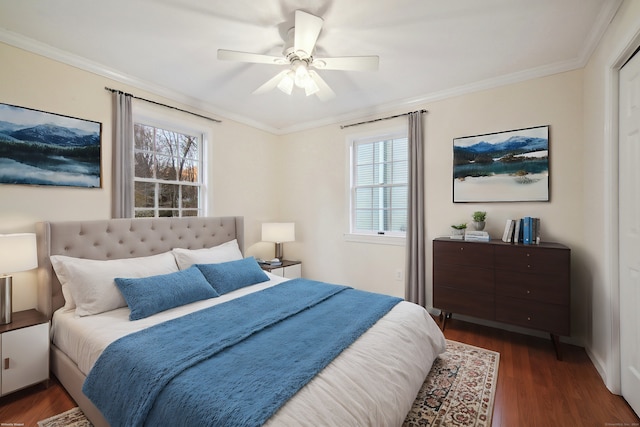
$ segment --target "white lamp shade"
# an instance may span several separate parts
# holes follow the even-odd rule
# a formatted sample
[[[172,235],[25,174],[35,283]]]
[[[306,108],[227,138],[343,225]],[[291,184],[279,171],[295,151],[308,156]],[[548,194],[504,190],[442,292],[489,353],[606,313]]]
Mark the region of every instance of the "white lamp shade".
[[[0,234],[0,275],[29,270],[37,267],[36,237],[34,233],[20,233],[18,234]]]
[[[262,226],[262,241],[279,243],[295,241],[295,223],[263,223]]]

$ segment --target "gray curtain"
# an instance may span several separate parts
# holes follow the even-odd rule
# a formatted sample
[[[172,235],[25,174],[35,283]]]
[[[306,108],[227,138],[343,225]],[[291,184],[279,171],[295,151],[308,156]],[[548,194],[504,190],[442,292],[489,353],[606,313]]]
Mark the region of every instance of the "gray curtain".
[[[113,156],[113,169],[112,212],[113,218],[124,218],[131,217],[133,212],[133,150],[134,132],[131,103],[132,95],[120,92],[113,92],[114,106],[114,137],[112,154]]]
[[[417,111],[408,114],[409,118],[408,141],[409,158],[408,179],[408,208],[406,238],[406,268],[405,299],[426,307],[426,252],[425,233],[424,168],[423,133],[422,124],[422,111]]]

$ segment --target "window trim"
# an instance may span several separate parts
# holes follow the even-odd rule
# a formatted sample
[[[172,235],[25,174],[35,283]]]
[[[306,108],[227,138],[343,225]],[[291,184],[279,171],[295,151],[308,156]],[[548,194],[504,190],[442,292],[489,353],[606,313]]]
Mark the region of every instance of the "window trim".
[[[344,241],[363,243],[369,243],[391,245],[404,246],[406,241],[406,232],[388,232],[384,234],[379,234],[376,232],[354,232],[353,224],[354,220],[354,212],[353,208],[355,187],[354,186],[354,172],[353,168],[354,156],[354,145],[360,143],[366,143],[389,139],[408,138],[408,131],[406,127],[393,127],[365,133],[348,135],[346,139],[345,147],[346,151],[346,180],[347,189],[346,193],[347,219],[346,231],[343,235]]]
[[[183,117],[179,117],[173,112],[166,111],[161,112],[154,108],[149,108],[139,103],[134,103],[132,110],[132,118],[133,124],[141,124],[193,136],[196,136],[200,138],[199,150],[200,162],[202,169],[200,173],[200,197],[198,209],[200,216],[204,217],[208,215],[210,203],[210,196],[207,191],[208,177],[208,159],[210,135],[211,131],[209,127]],[[135,184],[136,180],[135,171],[135,140],[131,147],[132,153],[131,172],[132,180],[130,184],[132,197],[135,197]],[[159,183],[163,182],[167,183],[183,185],[195,185],[188,183],[179,181],[159,180],[154,178],[150,179],[141,178],[140,181]],[[145,209],[140,210],[151,210],[155,212],[167,209],[158,206],[153,208]],[[135,218],[136,209],[134,200],[131,205],[132,207],[131,217]]]

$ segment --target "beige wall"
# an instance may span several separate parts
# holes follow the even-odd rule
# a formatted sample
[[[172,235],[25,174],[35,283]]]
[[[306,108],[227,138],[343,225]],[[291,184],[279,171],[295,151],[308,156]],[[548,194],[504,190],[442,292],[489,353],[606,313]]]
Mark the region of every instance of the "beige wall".
[[[626,0],[622,5],[584,70],[584,182],[585,202],[584,206],[585,268],[585,302],[591,313],[586,329],[586,349],[608,387],[615,392],[620,392],[619,331],[619,298],[617,276],[617,173],[617,71],[622,63],[640,44],[640,1]]]
[[[582,71],[574,71],[414,107],[428,109],[425,121],[426,138],[427,240],[449,234],[450,224],[469,221],[474,210],[487,210],[487,230],[495,238],[500,238],[506,219],[529,215],[542,218],[542,239],[565,243],[573,249],[572,315],[572,336],[580,341],[583,336],[587,313],[584,304],[581,271],[584,266],[582,166],[583,136],[582,125]],[[349,135],[406,125],[406,118],[401,118],[342,130],[336,125],[284,136],[280,141],[283,160],[287,166],[283,169],[286,191],[279,214],[297,222],[301,240],[287,245],[288,253],[304,260],[304,273],[316,279],[349,284],[360,288],[404,296],[404,282],[396,280],[396,270],[404,270],[404,247],[345,241],[343,234],[348,230],[348,160],[347,139]],[[551,201],[547,203],[478,203],[456,204],[452,203],[452,144],[455,137],[529,127],[550,124],[550,161]],[[427,284],[428,301],[431,301],[431,280]],[[431,247],[429,243],[428,257],[429,271],[431,263]]]
[[[111,176],[112,107],[111,94],[105,90],[105,86],[132,92],[138,96],[184,108],[179,104],[85,71],[0,43],[0,102],[101,122],[102,126],[102,188],[96,189],[14,185],[0,185],[0,233],[33,232],[35,222],[43,221],[106,219],[110,217]],[[208,215],[245,215],[247,253],[259,255],[264,249],[260,244],[260,222],[276,219],[276,205],[273,195],[263,189],[275,187],[275,177],[272,173],[277,157],[272,149],[276,136],[226,119],[220,125],[182,113],[160,108],[162,113],[186,120],[195,126],[205,126],[212,136],[208,146],[209,172],[208,188],[209,194]],[[27,272],[15,274],[13,307],[15,311],[36,307],[35,273]],[[137,101],[137,105],[147,109],[156,109],[148,103]]]

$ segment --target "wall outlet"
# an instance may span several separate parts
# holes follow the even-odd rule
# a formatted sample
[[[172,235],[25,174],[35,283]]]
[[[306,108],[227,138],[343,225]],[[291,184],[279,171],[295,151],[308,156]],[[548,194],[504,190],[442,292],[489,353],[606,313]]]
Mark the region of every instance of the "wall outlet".
[[[401,269],[397,269],[395,272],[395,278],[397,281],[401,281],[403,278],[403,271]]]

